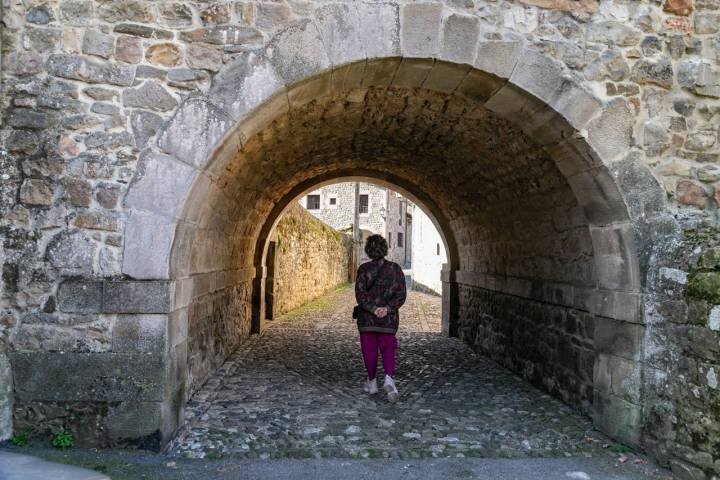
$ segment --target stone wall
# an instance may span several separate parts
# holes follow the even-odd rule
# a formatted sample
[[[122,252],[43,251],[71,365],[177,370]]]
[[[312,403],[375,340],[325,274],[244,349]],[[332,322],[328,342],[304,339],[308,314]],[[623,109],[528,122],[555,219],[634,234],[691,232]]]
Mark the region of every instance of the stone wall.
[[[275,247],[274,300],[273,316],[290,311],[322,295],[348,281],[348,268],[351,254],[352,240],[348,235],[340,233],[318,220],[300,206],[293,205],[282,217],[276,228]]]
[[[720,69],[717,67],[720,5],[716,0],[469,0],[468,2],[223,2],[116,0],[3,1],[1,129],[0,130],[0,350],[11,359],[16,427],[33,418],[63,418],[73,428],[99,423],[112,433],[97,442],[166,442],[182,419],[182,405],[190,391],[259,318],[264,273],[258,250],[268,236],[276,207],[328,179],[354,175],[383,179],[413,193],[424,202],[447,236],[450,268],[443,281],[445,331],[472,331],[472,319],[458,313],[487,312],[488,300],[509,308],[476,319],[494,334],[504,333],[503,318],[517,314],[501,299],[504,294],[603,318],[594,325],[612,325],[614,351],[599,350],[595,342],[592,410],[598,425],[621,439],[649,449],[676,469],[699,479],[718,474],[717,268],[710,253],[718,245]],[[533,361],[543,372],[552,372],[554,352]],[[132,378],[118,372],[117,365],[137,365]],[[465,295],[468,287],[496,292],[493,295]],[[509,350],[504,355],[514,366],[527,364]],[[628,373],[641,374],[642,384],[621,381]],[[573,393],[572,383],[554,375],[563,391]],[[222,332],[236,328],[237,336],[223,344]],[[49,384],[49,372],[68,371]],[[189,376],[188,359],[193,358],[195,378]],[[610,419],[625,427],[614,432]]]

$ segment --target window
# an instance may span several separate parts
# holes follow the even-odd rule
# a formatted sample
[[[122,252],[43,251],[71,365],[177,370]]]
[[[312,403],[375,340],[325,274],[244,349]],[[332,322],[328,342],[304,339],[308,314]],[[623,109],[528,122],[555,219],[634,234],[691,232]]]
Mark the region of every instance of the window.
[[[337,204],[337,198],[335,197],[330,197],[329,200],[329,205],[332,206],[336,206]]]
[[[362,214],[368,214],[369,212],[369,195],[367,194],[362,194],[360,195],[359,204],[359,213]]]
[[[440,256],[440,245],[438,242],[436,245],[436,255]]]
[[[398,232],[397,237],[397,246],[399,247],[403,247],[404,237],[403,233],[402,232]]]
[[[402,226],[403,208],[402,202],[401,201],[398,205],[399,217],[399,225]]]
[[[307,199],[306,208],[309,210],[319,210],[320,208],[320,195],[307,195]]]
[[[392,248],[392,232],[388,232],[388,236],[387,240],[388,244],[389,247]]]

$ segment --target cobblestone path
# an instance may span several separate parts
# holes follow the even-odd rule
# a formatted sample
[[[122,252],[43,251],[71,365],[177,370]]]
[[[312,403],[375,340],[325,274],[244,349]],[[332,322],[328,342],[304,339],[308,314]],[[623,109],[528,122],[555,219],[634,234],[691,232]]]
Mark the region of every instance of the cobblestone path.
[[[174,445],[170,455],[206,458],[237,456],[249,458],[318,457],[368,457],[373,458],[577,456],[607,455],[607,439],[593,429],[589,420],[490,361],[473,353],[461,340],[440,336],[440,298],[413,292],[401,312],[396,380],[402,397],[397,404],[389,404],[381,394],[370,397],[360,391],[364,378],[357,331],[350,314],[354,301],[351,288],[331,294],[271,322],[262,335],[250,338],[205,385],[186,407],[187,423]]]

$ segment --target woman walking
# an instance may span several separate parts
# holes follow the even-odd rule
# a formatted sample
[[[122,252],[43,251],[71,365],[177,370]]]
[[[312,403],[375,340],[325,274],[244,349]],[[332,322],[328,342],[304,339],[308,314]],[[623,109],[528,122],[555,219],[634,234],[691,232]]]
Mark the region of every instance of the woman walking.
[[[366,240],[365,251],[372,260],[359,267],[356,279],[355,290],[357,303],[356,314],[364,363],[367,370],[367,380],[363,390],[371,395],[378,392],[376,375],[377,369],[378,349],[381,354],[385,373],[384,388],[389,401],[394,402],[400,397],[393,379],[395,368],[395,353],[397,346],[396,334],[399,326],[399,309],[406,301],[406,288],[404,274],[399,265],[384,258],[388,251],[388,244],[381,235],[372,235]]]

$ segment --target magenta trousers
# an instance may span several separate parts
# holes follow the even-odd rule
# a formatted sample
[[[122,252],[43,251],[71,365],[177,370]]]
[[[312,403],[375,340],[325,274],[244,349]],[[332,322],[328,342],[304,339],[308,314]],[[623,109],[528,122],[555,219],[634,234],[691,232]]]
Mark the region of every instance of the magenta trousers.
[[[397,346],[397,340],[395,334],[388,333],[366,332],[360,332],[360,340],[362,353],[369,380],[376,379],[377,368],[378,350],[382,353],[383,368],[387,376],[394,376],[395,366],[395,353]]]

